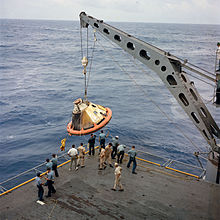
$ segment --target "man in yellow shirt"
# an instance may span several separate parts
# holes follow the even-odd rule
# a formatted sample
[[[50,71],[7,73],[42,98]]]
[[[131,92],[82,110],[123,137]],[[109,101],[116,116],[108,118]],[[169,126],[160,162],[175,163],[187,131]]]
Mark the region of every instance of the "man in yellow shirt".
[[[111,160],[112,147],[112,143],[109,143],[105,148],[105,163],[107,161],[109,165],[109,166],[113,168]]]
[[[85,148],[83,145],[83,144],[82,142],[78,148],[78,166],[81,166],[81,168],[85,167],[85,151],[86,153]]]
[[[111,189],[114,191],[116,191],[116,187],[119,186],[120,190],[119,188],[119,191],[124,191],[124,190],[120,181],[121,181],[121,176],[122,168],[117,164],[119,163],[115,163],[115,178],[114,187]]]

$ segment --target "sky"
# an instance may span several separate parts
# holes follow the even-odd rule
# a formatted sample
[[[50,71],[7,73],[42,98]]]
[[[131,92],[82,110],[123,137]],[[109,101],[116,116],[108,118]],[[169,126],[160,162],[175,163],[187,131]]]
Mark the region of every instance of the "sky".
[[[0,18],[21,19],[35,19],[58,20],[78,20],[80,11],[85,11],[87,14],[99,19],[106,21],[131,22],[142,22],[177,23],[209,24],[220,24],[220,0],[0,0]]]

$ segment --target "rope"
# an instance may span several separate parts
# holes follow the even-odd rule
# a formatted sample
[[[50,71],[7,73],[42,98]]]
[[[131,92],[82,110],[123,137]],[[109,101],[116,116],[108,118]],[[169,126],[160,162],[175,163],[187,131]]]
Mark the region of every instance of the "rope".
[[[57,204],[57,200],[55,200],[55,203],[51,211],[48,216],[48,220],[51,219],[51,216]]]
[[[116,64],[117,65],[118,65],[122,72],[124,72],[131,80],[144,94],[147,98],[149,100],[153,103],[166,118],[179,130],[186,139],[188,139],[188,140],[194,147],[200,151],[202,150],[195,144],[194,143],[187,135],[185,135],[181,128],[175,124],[171,118],[161,109],[159,105],[150,98],[149,99],[147,94],[143,89],[135,80],[119,63],[115,60],[115,58],[108,53],[103,45],[98,41],[98,42],[100,45],[104,50],[112,59]]]
[[[80,25],[80,35],[81,49],[81,60],[83,57],[83,52],[82,39],[82,27]]]
[[[95,46],[95,44],[97,40],[96,35],[94,30],[94,40],[92,52],[90,64],[88,77],[87,82],[87,88],[86,88],[88,91],[88,87],[90,78],[91,70],[93,61]]]
[[[88,46],[89,48],[88,43],[88,27],[87,30],[87,58],[88,56]]]

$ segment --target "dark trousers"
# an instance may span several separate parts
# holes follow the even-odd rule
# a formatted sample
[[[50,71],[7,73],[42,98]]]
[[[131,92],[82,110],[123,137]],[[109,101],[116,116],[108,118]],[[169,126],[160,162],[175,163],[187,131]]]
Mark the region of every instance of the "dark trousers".
[[[55,183],[51,180],[47,180],[48,192],[48,197],[52,196],[51,195],[51,192],[54,193],[56,192],[55,188],[53,187],[53,183]]]
[[[105,150],[105,139],[101,139],[100,141],[99,152],[101,152],[101,148],[104,148]]]
[[[129,161],[127,165],[128,169],[129,168],[131,163],[133,162],[132,173],[134,173],[137,165],[135,157],[130,157]]]
[[[41,202],[43,199],[44,190],[42,186],[43,185],[37,185],[38,189],[38,197]]]
[[[117,153],[117,146],[113,146],[112,152],[111,155],[112,159],[114,159]]]
[[[100,142],[100,148],[105,148],[105,139],[101,139]]]
[[[94,145],[89,145],[89,155],[92,155],[90,154],[94,155],[95,154]]]
[[[53,166],[52,164],[52,169],[54,172],[56,177],[60,176],[59,175],[57,169],[57,165],[55,163]]]
[[[124,155],[124,151],[120,151],[119,153],[118,151],[117,158],[117,163],[120,163],[121,165]]]

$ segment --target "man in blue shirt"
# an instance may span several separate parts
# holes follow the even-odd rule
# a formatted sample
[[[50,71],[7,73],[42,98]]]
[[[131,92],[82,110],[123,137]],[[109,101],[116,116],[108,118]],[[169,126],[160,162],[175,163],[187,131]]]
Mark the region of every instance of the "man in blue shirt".
[[[57,159],[57,155],[56,154],[52,154],[52,160],[51,158],[52,165],[52,169],[54,172],[56,177],[60,177],[59,176],[57,169],[57,164],[58,160]]]
[[[117,163],[120,163],[121,165],[124,155],[124,151],[126,147],[125,145],[121,144],[117,147]]]
[[[132,146],[132,149],[128,151],[128,155],[130,156],[129,161],[127,165],[127,168],[129,168],[131,163],[133,162],[132,174],[137,174],[135,171],[137,165],[136,162],[136,156],[137,154],[135,150],[135,146]]]
[[[102,131],[104,130],[101,130],[101,134],[99,136],[100,147],[99,145],[100,149],[99,147],[99,153],[101,150],[101,148],[105,148],[105,138],[107,138],[109,134],[109,130],[106,136],[104,132]]]
[[[112,159],[115,159],[115,157],[117,153],[117,148],[119,144],[119,140],[118,142],[119,137],[117,136],[113,137],[112,138],[112,154],[111,155]]]
[[[43,196],[44,192],[43,185],[42,181],[40,177],[40,173],[37,173],[37,177],[35,179],[38,190],[38,197],[40,201],[44,201]]]
[[[54,193],[56,193],[56,191],[53,185],[54,181],[54,173],[51,169],[50,167],[48,168],[47,169],[47,177],[44,178],[47,180],[48,191],[48,195],[45,197],[51,197],[51,192]]]
[[[47,158],[46,161],[46,169],[50,168],[51,169],[52,169],[52,165],[53,165],[51,161]]]

